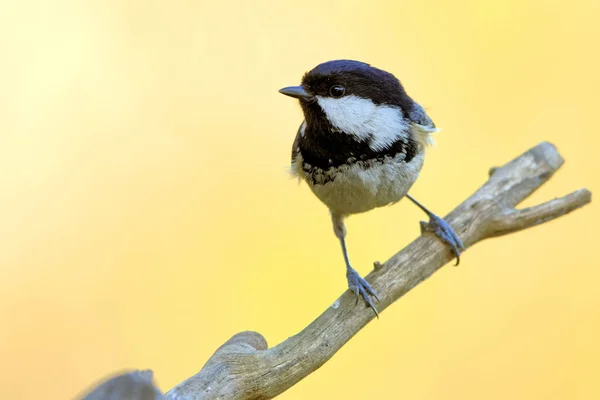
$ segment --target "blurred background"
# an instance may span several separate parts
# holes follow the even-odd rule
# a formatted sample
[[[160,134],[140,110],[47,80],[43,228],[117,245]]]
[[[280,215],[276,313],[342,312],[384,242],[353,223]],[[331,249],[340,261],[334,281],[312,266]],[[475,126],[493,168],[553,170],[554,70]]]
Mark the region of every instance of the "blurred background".
[[[556,176],[524,204],[529,206],[583,187],[600,191],[598,116],[600,84],[600,3],[596,0],[550,1],[310,1],[294,2],[264,1],[1,1],[0,8],[0,394],[3,399],[72,398],[98,379],[123,368],[152,368],[163,391],[195,373],[222,343],[240,330],[257,330],[274,346],[305,327],[346,289],[343,261],[325,207],[287,174],[292,141],[302,117],[298,103],[276,92],[283,86],[298,84],[303,73],[322,61],[339,58],[359,59],[395,73],[442,129],[412,193],[437,213],[444,216],[486,180],[488,168],[505,163],[543,140],[555,143],[567,162]],[[325,366],[282,395],[281,399],[382,398],[429,399],[588,399],[600,397],[600,294],[600,253],[596,250],[599,209],[593,205],[543,226],[476,245],[463,256],[460,268],[446,267],[405,296],[364,329]],[[361,275],[370,272],[373,260],[386,260],[418,235],[422,212],[407,202],[348,219],[350,255]]]

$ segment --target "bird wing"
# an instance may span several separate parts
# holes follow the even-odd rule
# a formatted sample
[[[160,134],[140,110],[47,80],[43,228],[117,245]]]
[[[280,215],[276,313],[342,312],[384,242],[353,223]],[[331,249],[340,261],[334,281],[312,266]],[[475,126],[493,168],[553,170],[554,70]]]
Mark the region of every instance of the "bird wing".
[[[302,176],[301,169],[302,171],[302,163],[300,159],[301,157],[299,144],[301,138],[304,134],[305,129],[307,124],[303,121],[298,129],[297,133],[292,146],[291,157],[291,167],[289,171],[292,176],[298,178]]]
[[[425,111],[421,105],[415,102],[413,104],[413,108],[408,115],[410,120],[414,123],[428,128],[435,129],[435,125],[431,118],[427,115]]]
[[[300,152],[299,144],[300,140],[300,138],[304,135],[304,131],[306,127],[306,121],[305,123],[304,119],[299,127],[293,143],[292,148],[291,159],[292,163],[295,161]]]
[[[435,142],[431,134],[438,132],[440,129],[436,127],[433,121],[426,113],[422,106],[415,102],[413,108],[408,115],[412,129],[416,136],[417,140],[425,145],[433,146]]]

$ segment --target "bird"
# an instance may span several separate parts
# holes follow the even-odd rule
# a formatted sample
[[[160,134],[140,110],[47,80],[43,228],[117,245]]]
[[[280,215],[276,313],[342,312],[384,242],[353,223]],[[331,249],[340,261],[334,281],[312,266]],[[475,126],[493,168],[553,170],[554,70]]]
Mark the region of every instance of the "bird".
[[[397,203],[405,196],[427,214],[429,221],[426,227],[448,245],[456,258],[457,266],[464,247],[460,239],[447,222],[432,212],[408,193],[418,177],[424,162],[425,148],[434,144],[432,135],[439,130],[420,104],[409,96],[401,83],[393,74],[361,61],[341,59],[321,63],[304,74],[300,86],[289,86],[279,89],[280,93],[299,100],[304,118],[293,141],[291,155],[291,174],[306,182],[314,195],[329,209],[335,235],[339,240],[345,264],[348,286],[351,291],[379,316],[372,299],[380,301],[375,290],[351,265],[346,244],[347,230],[344,222],[347,217]]]

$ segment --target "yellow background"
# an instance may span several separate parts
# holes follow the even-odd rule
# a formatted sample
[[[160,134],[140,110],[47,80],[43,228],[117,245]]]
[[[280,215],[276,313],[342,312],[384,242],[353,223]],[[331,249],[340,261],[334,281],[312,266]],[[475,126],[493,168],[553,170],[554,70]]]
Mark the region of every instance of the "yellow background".
[[[107,373],[124,368],[152,368],[163,391],[196,372],[218,346],[239,330],[261,331],[272,346],[299,331],[336,299],[346,286],[342,257],[325,207],[286,174],[291,144],[302,115],[296,102],[277,93],[278,88],[299,83],[302,74],[320,62],[337,58],[359,59],[395,73],[442,129],[412,194],[443,216],[485,181],[488,168],[503,163],[543,140],[555,143],[567,161],[562,170],[526,203],[534,204],[585,186],[599,192],[600,3],[596,0],[550,1],[304,1],[300,2],[134,1],[1,1],[0,14],[0,398],[70,398]],[[381,319],[368,325],[326,365],[280,397],[284,399],[385,398],[422,399],[586,399],[600,398],[600,258],[598,239],[599,209],[595,205],[535,229],[478,244],[464,255],[460,268],[445,268],[384,312]],[[361,274],[367,274],[374,260],[384,261],[415,237],[423,214],[407,202],[352,218],[348,221],[350,257]]]

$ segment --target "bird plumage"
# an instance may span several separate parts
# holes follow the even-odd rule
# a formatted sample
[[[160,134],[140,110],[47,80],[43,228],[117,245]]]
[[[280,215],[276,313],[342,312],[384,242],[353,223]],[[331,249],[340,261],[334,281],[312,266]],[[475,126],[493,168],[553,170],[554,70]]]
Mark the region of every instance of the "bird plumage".
[[[444,241],[450,245],[458,259],[462,245],[459,238],[445,222],[408,195],[408,191],[417,178],[423,165],[426,146],[433,144],[431,134],[437,131],[434,123],[421,106],[410,98],[397,78],[391,74],[362,62],[347,60],[336,60],[320,64],[303,76],[301,86],[286,87],[279,91],[284,94],[299,99],[304,116],[292,146],[291,168],[292,174],[306,181],[311,190],[330,210],[334,231],[340,242],[346,265],[346,272],[349,288],[364,299],[367,304],[378,313],[370,297],[378,298],[375,289],[351,267],[345,241],[346,231],[344,220],[348,215],[364,212],[396,202],[406,196],[426,212],[430,218],[430,228]]]
[[[344,60],[337,60],[322,64],[305,74],[302,82],[307,91],[315,97],[313,101],[301,102],[305,117],[294,141],[292,152],[292,173],[306,181],[313,192],[332,212],[344,215],[360,213],[398,201],[405,195],[416,179],[423,164],[424,150],[429,141],[429,132],[435,131],[435,126],[424,110],[407,95],[399,81],[393,75],[363,63]],[[338,98],[329,95],[328,88],[337,85],[345,87],[345,95]]]

